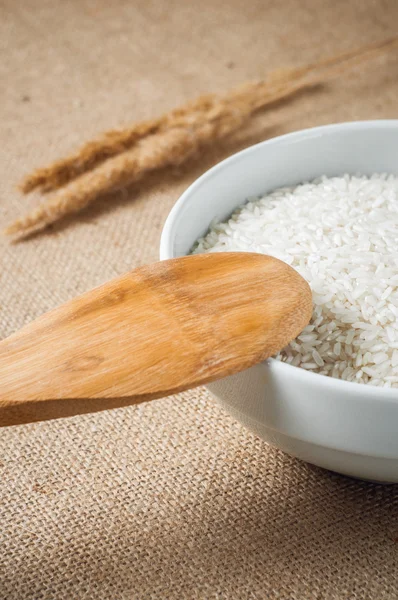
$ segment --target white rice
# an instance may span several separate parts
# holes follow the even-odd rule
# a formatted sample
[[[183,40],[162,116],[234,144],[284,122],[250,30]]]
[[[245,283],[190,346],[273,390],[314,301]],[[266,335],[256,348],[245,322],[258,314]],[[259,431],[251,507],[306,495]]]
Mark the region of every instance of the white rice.
[[[249,251],[275,256],[295,268],[309,283],[313,292],[314,310],[310,325],[287,347],[278,355],[278,359],[314,372],[355,382],[387,387],[398,387],[398,177],[386,174],[367,176],[324,177],[293,187],[284,187],[262,197],[250,200],[236,211],[227,222],[213,225],[207,235],[198,241],[193,253],[233,251]]]

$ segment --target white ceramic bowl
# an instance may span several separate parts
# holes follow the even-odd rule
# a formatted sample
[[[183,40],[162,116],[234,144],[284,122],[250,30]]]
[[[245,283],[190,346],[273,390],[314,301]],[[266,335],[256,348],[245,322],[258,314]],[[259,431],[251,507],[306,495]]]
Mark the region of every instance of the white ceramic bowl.
[[[210,390],[226,410],[251,430],[268,442],[293,455],[316,465],[355,477],[385,482],[398,482],[398,390],[378,388],[335,379],[320,375],[271,359],[248,370],[209,385]],[[160,255],[162,260],[187,254],[196,240],[206,232],[213,218],[225,220],[248,197],[265,193],[280,186],[296,184],[324,174],[331,176],[344,174],[386,172],[398,174],[398,120],[335,124],[297,132],[267,141],[251,147],[228,158],[204,174],[182,195],[170,213],[162,233]]]

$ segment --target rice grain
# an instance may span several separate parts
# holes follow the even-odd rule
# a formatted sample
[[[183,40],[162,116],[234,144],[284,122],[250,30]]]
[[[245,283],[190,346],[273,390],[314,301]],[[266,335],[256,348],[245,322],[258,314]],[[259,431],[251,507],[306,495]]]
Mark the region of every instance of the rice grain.
[[[313,294],[314,310],[310,325],[275,358],[311,371],[360,383],[397,388],[398,382],[398,176],[384,174],[375,174],[371,176],[350,175],[328,178],[324,176],[297,186],[280,188],[259,198],[251,199],[237,210],[226,223],[214,223],[206,236],[197,242],[193,253],[233,251],[259,252],[279,258],[297,270],[310,284]]]

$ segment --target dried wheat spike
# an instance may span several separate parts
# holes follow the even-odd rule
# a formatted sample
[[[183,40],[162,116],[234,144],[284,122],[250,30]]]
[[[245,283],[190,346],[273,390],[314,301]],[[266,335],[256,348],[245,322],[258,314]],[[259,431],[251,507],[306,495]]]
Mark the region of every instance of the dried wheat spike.
[[[189,127],[178,126],[150,136],[142,140],[131,149],[108,160],[93,170],[81,175],[30,214],[14,222],[5,232],[10,235],[23,236],[39,230],[69,214],[79,212],[99,196],[125,187],[137,181],[150,171],[182,163],[207,144],[216,141],[237,130],[258,106],[285,98],[308,86],[307,83],[296,84],[287,89],[286,86],[268,93],[266,98],[261,82],[244,86],[234,101],[225,102],[214,107],[206,113],[197,113],[191,116]]]
[[[71,183],[30,214],[16,221],[6,230],[7,234],[23,237],[52,223],[69,214],[79,212],[99,196],[130,185],[151,171],[184,162],[200,148],[217,141],[237,130],[257,110],[271,105],[280,100],[294,96],[297,92],[341,74],[345,71],[393,47],[398,45],[398,37],[381,43],[322,60],[317,63],[296,69],[279,70],[263,81],[248,83],[222,96],[205,96],[156,120],[143,122],[123,132],[110,132],[103,137],[101,143],[97,141],[85,145],[86,158],[85,167],[75,171],[76,156],[57,163],[36,173],[36,181],[40,180],[42,186],[56,186],[65,181],[65,173],[74,174]],[[98,162],[112,147],[115,155],[106,154],[106,160]],[[97,166],[85,172],[93,163]],[[108,143],[113,138],[114,145]]]
[[[119,130],[112,130],[104,133],[85,144],[73,154],[46,167],[38,169],[25,177],[20,186],[23,192],[27,193],[37,188],[41,188],[45,192],[59,188],[86,171],[92,169],[102,162],[132,147],[143,138],[179,125],[188,125],[190,117],[193,113],[207,111],[221,99],[215,95],[199,96],[199,98],[158,118],[141,122],[127,128]],[[397,44],[397,38],[393,38],[359,49],[343,53],[303,67],[277,70],[267,78],[266,83],[272,85],[286,81],[293,81],[320,69],[340,66],[345,62],[357,59],[361,61],[366,60],[379,53]]]

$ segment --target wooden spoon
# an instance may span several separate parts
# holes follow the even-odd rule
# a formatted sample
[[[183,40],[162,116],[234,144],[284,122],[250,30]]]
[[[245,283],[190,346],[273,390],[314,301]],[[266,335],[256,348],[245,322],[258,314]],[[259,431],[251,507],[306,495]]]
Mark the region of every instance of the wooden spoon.
[[[312,299],[309,286],[295,270],[275,258],[253,253],[214,253],[190,256],[161,262],[138,268],[51,311],[0,343],[0,426],[11,425],[79,414],[133,404],[165,396],[221,378],[245,369],[275,354],[300,333],[310,320],[312,309]]]

